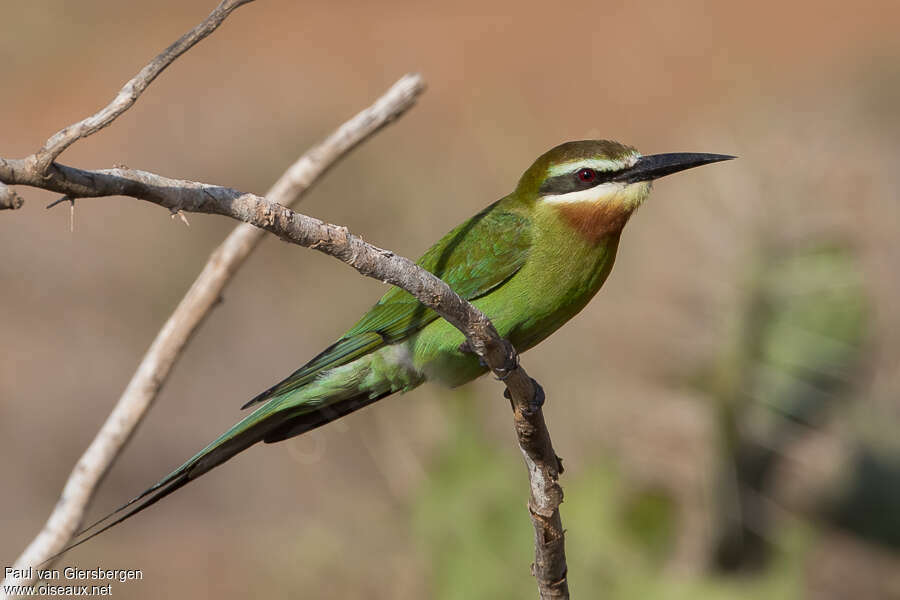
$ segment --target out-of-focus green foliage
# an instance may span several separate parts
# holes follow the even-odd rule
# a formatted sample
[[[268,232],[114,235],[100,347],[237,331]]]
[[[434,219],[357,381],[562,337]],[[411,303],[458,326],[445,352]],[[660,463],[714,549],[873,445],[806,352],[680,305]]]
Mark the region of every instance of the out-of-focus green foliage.
[[[429,555],[435,600],[530,597],[535,591],[527,573],[533,546],[533,538],[526,507],[527,482],[521,465],[516,464],[514,458],[500,452],[479,435],[477,424],[464,413],[464,403],[453,401],[450,410],[455,412],[448,441],[429,470],[429,478],[417,501],[414,512],[415,528]]]
[[[632,537],[634,544],[646,553],[651,560],[661,566],[672,550],[677,518],[674,502],[663,489],[643,489],[635,492],[630,498],[626,499],[622,511],[622,524],[626,532]]]
[[[718,403],[738,410],[743,418],[752,414],[753,425],[767,428],[784,417],[810,426],[843,393],[855,374],[867,329],[867,305],[859,266],[851,249],[836,243],[829,243],[799,248],[769,248],[761,251],[745,284],[743,311],[733,316],[733,334],[714,365],[703,369],[699,387],[714,396]]]
[[[636,598],[749,600],[757,598],[788,599],[800,597],[804,556],[810,535],[801,524],[781,529],[771,568],[759,577],[743,580],[714,575],[687,577],[665,571],[664,564],[674,551],[679,507],[663,489],[644,489],[606,461],[599,460],[575,477],[564,473],[565,500],[561,512],[567,532],[567,552],[572,593],[577,596],[629,600]],[[431,597],[441,600],[534,597],[534,582],[526,575],[532,556],[532,531],[525,503],[527,489],[523,464],[516,455],[490,442],[479,433],[479,423],[465,412],[463,404],[454,404],[453,432],[429,469],[429,475],[414,506],[414,528],[431,567]]]
[[[715,399],[723,448],[717,485],[719,519],[712,562],[723,571],[762,567],[768,561],[772,522],[766,503],[775,469],[790,446],[824,421],[832,407],[847,399],[861,361],[866,331],[867,303],[860,270],[855,254],[846,245],[830,242],[798,247],[760,244],[759,256],[746,283],[744,311],[735,316],[735,333],[728,350],[710,370],[712,375],[703,389]]]
[[[766,305],[756,321],[747,323],[748,327],[759,328],[759,354],[747,356],[749,367],[755,371],[751,394],[758,401],[786,417],[811,426],[831,402],[839,398],[854,375],[866,331],[866,302],[859,265],[850,249],[836,243],[803,249],[773,252],[768,255],[758,282],[759,288],[750,293]]]

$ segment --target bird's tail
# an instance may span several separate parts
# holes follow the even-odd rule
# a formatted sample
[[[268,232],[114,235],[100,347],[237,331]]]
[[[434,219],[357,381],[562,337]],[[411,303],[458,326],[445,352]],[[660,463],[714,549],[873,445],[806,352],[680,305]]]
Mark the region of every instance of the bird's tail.
[[[49,561],[82,544],[135,515],[246,449],[260,441],[275,442],[290,438],[325,424],[361,408],[389,394],[373,396],[363,395],[347,398],[333,404],[313,409],[292,403],[286,407],[276,398],[265,404],[236,424],[175,470],[155,484],[115,510],[77,533],[75,541],[45,562]]]

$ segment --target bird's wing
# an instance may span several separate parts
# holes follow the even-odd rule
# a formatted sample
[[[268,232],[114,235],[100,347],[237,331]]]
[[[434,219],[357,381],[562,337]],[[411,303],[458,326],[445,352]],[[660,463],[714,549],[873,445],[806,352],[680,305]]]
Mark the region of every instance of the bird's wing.
[[[528,219],[495,203],[445,236],[418,261],[421,266],[443,279],[462,297],[473,300],[497,288],[510,279],[525,263],[531,243],[531,233]],[[319,426],[379,399],[367,396],[339,402],[329,413],[312,411],[298,415],[295,405],[288,410],[277,402],[261,406],[215,440],[176,470],[131,500],[78,534],[81,538],[63,550],[60,554],[87,541],[136,514],[259,441],[278,441]],[[347,334],[293,374],[246,405],[285,396],[310,381],[323,371],[345,364],[386,344],[400,341],[436,319],[438,315],[418,302],[414,297],[398,288],[392,288]],[[96,528],[129,508],[128,512],[100,528]]]
[[[524,265],[531,243],[530,221],[523,215],[503,209],[497,202],[451,231],[425,253],[416,263],[442,279],[463,298],[470,301],[485,295],[510,279]],[[387,344],[398,342],[413,334],[438,317],[435,312],[421,304],[408,292],[396,287],[388,291],[372,309],[340,339],[284,380],[252,399],[243,408],[289,393],[305,385],[322,372],[348,363]]]

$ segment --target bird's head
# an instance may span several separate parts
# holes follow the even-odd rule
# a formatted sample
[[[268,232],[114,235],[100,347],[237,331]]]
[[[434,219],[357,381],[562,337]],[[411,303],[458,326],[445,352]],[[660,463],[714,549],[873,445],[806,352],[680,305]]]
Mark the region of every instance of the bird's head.
[[[555,147],[538,158],[520,179],[516,192],[519,197],[534,202],[540,209],[557,211],[572,226],[586,237],[597,240],[608,234],[620,232],[630,216],[648,196],[652,181],[669,174],[710,163],[735,158],[727,155],[696,153],[674,153],[643,156],[634,148],[614,141],[602,140],[585,140],[565,143]]]

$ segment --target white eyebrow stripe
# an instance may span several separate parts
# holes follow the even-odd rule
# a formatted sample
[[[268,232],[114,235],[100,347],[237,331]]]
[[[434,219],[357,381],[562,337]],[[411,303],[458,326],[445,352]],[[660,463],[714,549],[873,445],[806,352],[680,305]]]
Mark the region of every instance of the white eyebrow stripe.
[[[588,203],[598,202],[603,198],[607,197],[624,188],[623,184],[616,182],[606,182],[587,189],[571,192],[565,194],[549,195],[541,197],[542,201],[555,204],[567,204],[587,202]]]
[[[604,172],[616,171],[633,166],[637,162],[638,156],[630,156],[624,160],[602,159],[598,158],[586,159],[582,159],[554,165],[548,169],[548,176],[556,176],[571,173],[581,168],[589,168]]]

